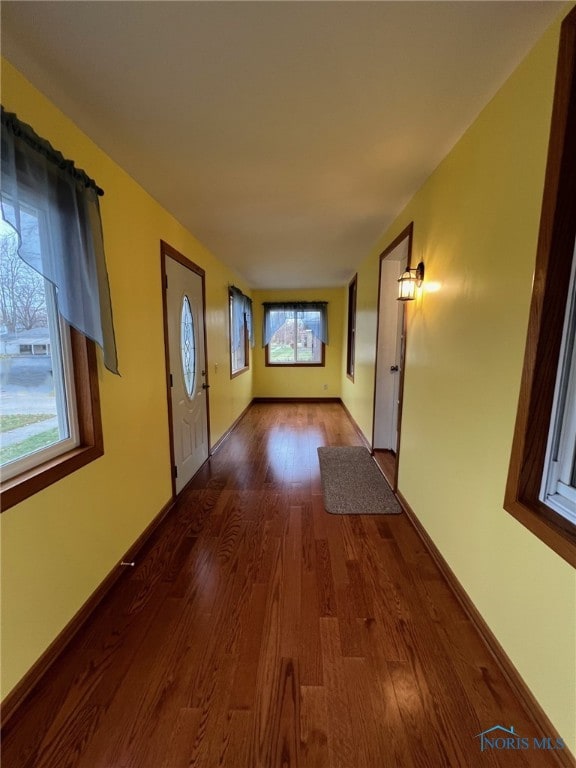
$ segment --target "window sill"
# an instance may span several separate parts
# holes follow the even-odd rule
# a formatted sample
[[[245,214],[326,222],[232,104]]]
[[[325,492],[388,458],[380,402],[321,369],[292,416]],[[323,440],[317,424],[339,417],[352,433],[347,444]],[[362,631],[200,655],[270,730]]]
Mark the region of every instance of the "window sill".
[[[0,498],[3,511],[15,506],[34,494],[72,473],[103,455],[104,451],[100,407],[96,354],[94,344],[72,328],[70,338],[73,363],[74,378],[80,445],[3,482],[0,487]]]
[[[2,511],[6,510],[61,479],[103,455],[103,446],[78,447],[2,483],[1,490]]]
[[[573,526],[563,517],[541,503],[535,509],[530,505],[515,498],[505,499],[504,509],[554,551],[571,565],[576,568],[576,533]]]

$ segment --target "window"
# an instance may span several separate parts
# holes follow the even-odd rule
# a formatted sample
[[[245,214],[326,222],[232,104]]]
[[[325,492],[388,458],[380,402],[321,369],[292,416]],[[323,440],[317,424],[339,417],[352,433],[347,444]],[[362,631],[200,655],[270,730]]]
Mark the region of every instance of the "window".
[[[103,445],[99,406],[97,368],[94,340],[103,347],[105,365],[117,373],[116,356],[97,196],[100,191],[89,178],[15,117],[2,109],[2,178],[0,234],[0,373],[2,506],[5,510],[103,454]]]
[[[78,432],[71,375],[72,368],[68,327],[60,321],[56,308],[54,287],[28,266],[18,255],[18,239],[15,230],[2,221],[0,231],[0,323],[6,331],[3,335],[3,347],[5,351],[0,360],[2,419],[2,443],[0,449],[0,465],[4,481],[78,445]],[[29,209],[21,212],[23,233],[28,247],[40,248],[40,227],[38,213]],[[53,354],[47,357],[47,344],[20,343],[17,354],[11,354],[13,340],[17,340],[19,335],[34,334],[48,336]],[[9,205],[5,204],[6,215],[14,214]],[[43,359],[33,359],[42,354]]]
[[[180,343],[180,353],[184,383],[188,398],[192,398],[195,389],[196,369],[196,336],[192,311],[188,296],[184,296],[182,303],[181,310]]]
[[[569,294],[565,315],[559,364],[557,374],[550,429],[548,440],[540,500],[572,523],[576,525],[576,339],[576,287],[575,283],[576,247],[575,243]]]
[[[356,308],[357,286],[357,276],[356,274],[348,286],[348,305],[347,328],[347,354],[346,371],[349,378],[354,382],[355,360],[355,346],[356,324]]]
[[[574,415],[575,332],[573,267],[576,232],[574,205],[576,198],[576,101],[573,97],[576,80],[576,8],[566,16],[562,26],[538,247],[521,388],[504,505],[506,510],[569,563],[576,566],[576,521],[574,517]]]
[[[253,342],[252,329],[252,301],[234,286],[229,286],[230,352],[230,361],[231,379],[249,369],[249,346]]]
[[[264,344],[266,348],[266,366],[323,366],[325,362],[325,344],[327,340],[327,315],[325,302],[316,302],[312,303],[282,304],[264,303]]]

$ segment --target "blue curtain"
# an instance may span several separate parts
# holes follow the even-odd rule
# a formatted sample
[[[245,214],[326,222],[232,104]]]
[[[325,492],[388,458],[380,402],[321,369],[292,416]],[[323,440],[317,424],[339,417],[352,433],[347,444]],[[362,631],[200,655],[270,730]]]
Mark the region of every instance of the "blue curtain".
[[[326,345],[328,341],[327,302],[263,302],[264,309],[263,326],[263,347],[267,346],[273,336],[284,324],[289,319],[294,318],[296,312],[296,319],[303,323],[306,328],[312,331],[313,335]]]
[[[57,309],[67,322],[102,348],[105,366],[112,372],[119,374],[108,279],[105,261],[102,229],[98,198],[103,192],[82,170],[78,169],[28,126],[1,108],[1,207],[3,220],[17,232],[19,244],[18,254],[27,264],[56,286]],[[31,213],[38,220],[40,235],[33,236],[21,223]]]
[[[246,318],[249,340],[252,348],[254,345],[254,339],[252,315],[252,300],[236,287],[232,285],[228,287],[232,297],[232,327],[231,332],[233,349],[238,349],[244,340],[244,318]]]

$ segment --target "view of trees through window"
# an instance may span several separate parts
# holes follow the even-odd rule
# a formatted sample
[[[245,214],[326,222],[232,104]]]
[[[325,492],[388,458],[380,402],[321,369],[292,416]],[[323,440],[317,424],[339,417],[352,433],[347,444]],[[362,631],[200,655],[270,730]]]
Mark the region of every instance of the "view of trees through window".
[[[269,343],[268,356],[268,364],[320,364],[322,360],[322,341],[315,336],[305,316],[309,314],[319,315],[317,312],[294,312],[293,317],[288,317],[278,330],[274,333]],[[316,324],[318,320],[315,316]]]
[[[18,234],[5,222],[0,219],[0,385],[1,435],[0,464],[4,466],[54,444],[68,436],[67,413],[64,394],[57,314],[54,307],[53,288],[18,256]],[[21,211],[22,239],[27,249],[40,249],[39,219],[31,212]]]

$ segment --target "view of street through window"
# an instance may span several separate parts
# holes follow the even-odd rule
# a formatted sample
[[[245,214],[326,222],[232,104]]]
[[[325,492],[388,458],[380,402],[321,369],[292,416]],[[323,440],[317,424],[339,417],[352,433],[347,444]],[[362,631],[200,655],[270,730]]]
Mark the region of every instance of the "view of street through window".
[[[54,443],[60,439],[53,371],[51,338],[48,318],[47,295],[44,279],[18,256],[18,238],[16,232],[4,222],[0,220],[0,462],[2,466]],[[39,242],[37,218],[22,212],[21,221],[27,232],[27,242]]]

